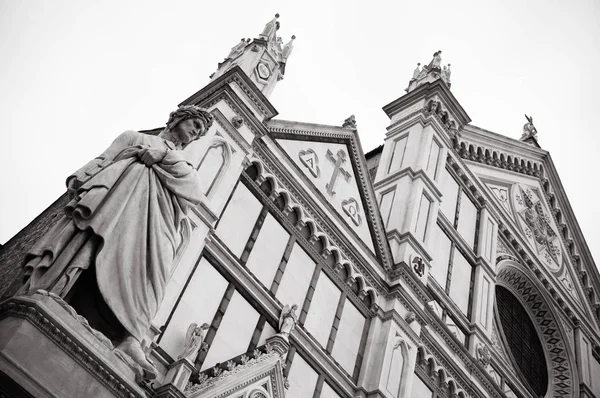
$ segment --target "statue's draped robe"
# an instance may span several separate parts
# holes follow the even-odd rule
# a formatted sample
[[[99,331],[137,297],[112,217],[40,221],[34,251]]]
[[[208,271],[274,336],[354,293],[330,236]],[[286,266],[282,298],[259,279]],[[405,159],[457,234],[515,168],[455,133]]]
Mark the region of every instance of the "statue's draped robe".
[[[159,307],[172,271],[173,261],[179,240],[179,228],[190,206],[198,205],[204,196],[194,169],[181,155],[181,151],[175,150],[172,143],[158,137],[129,131],[120,135],[104,153],[71,176],[81,183],[76,196],[65,208],[66,215],[28,252],[24,271],[29,278],[23,290],[29,293],[41,288],[65,297],[83,270],[94,267],[99,290],[106,303],[124,328],[138,340],[142,339]],[[143,146],[169,150],[163,160],[149,167],[142,163],[137,154]]]

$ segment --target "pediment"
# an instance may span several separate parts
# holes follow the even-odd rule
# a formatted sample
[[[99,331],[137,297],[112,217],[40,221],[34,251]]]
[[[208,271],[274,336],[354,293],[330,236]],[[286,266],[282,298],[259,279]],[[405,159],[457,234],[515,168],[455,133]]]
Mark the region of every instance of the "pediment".
[[[285,380],[283,374],[283,360],[275,350],[267,353],[257,352],[254,358],[244,358],[241,363],[233,363],[224,370],[220,368],[215,374],[213,368],[201,373],[199,384],[189,384],[184,393],[187,398],[212,398],[216,397],[225,398],[285,398]]]
[[[511,220],[516,230],[540,262],[556,279],[577,305],[582,306],[583,293],[576,282],[575,271],[570,255],[553,213],[544,194],[538,178],[496,169],[470,163],[470,168],[480,179],[488,191],[497,208]],[[511,257],[518,258],[514,253],[498,253],[502,255],[507,254]]]
[[[344,229],[350,232],[374,254],[382,258],[390,258],[386,244],[387,244],[373,189],[369,178],[365,160],[356,130],[347,128],[280,121],[269,121],[270,136],[282,153],[283,160],[299,178],[321,204],[323,209],[328,209],[336,220],[340,221]]]

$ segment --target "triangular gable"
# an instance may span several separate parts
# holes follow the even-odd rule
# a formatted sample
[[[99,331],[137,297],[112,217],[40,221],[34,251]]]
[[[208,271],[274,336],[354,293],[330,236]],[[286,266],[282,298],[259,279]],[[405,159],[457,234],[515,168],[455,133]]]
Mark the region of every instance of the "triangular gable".
[[[224,398],[257,397],[283,397],[285,393],[285,382],[283,374],[283,365],[284,359],[275,351],[264,353],[255,350],[253,359],[243,354],[241,364],[230,360],[225,370],[216,367],[199,375],[199,383],[189,383],[184,393],[187,398],[207,398],[220,397]],[[214,369],[218,369],[217,374]]]
[[[391,265],[391,257],[386,249],[387,244],[374,193],[369,178],[365,160],[356,131],[348,128],[272,120],[269,124],[270,136],[280,148],[302,179],[310,185],[324,204],[335,212],[338,217],[364,244],[368,249],[387,263]]]
[[[491,193],[493,198],[512,220],[523,238],[541,263],[550,271],[577,305],[587,310],[587,306],[583,306],[583,293],[577,285],[573,265],[558,228],[556,221],[549,208],[547,201],[537,178],[519,175],[518,174],[476,165],[470,165],[470,167]]]

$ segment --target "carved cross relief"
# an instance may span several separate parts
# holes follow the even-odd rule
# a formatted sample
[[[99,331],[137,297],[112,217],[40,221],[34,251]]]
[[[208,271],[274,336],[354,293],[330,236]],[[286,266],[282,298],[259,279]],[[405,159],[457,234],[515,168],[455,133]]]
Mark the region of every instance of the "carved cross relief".
[[[351,174],[344,169],[342,167],[346,160],[345,158],[346,156],[343,150],[338,150],[337,155],[337,160],[334,156],[332,152],[328,149],[326,155],[327,159],[334,164],[334,170],[331,177],[330,181],[326,184],[327,192],[332,198],[335,194],[334,189],[339,175],[341,174],[345,181],[350,182]]]
[[[347,160],[345,152],[340,148],[335,155],[328,149],[326,153],[326,158],[334,167],[328,182],[325,186],[327,194],[332,198],[336,195],[335,189],[340,177],[347,183],[350,183],[352,174],[343,167]],[[313,148],[298,151],[298,157],[301,163],[314,178],[320,178],[321,174],[321,170],[319,166],[319,159]],[[342,200],[340,204],[344,214],[348,217],[354,225],[359,226],[363,223],[358,202],[355,198],[350,197],[347,199]]]

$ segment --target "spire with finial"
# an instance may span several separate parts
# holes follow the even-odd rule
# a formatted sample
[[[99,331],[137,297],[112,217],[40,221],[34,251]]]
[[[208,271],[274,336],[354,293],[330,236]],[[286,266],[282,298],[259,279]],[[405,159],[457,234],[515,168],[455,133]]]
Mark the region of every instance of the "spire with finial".
[[[274,18],[265,25],[265,27],[262,32],[259,36],[260,38],[268,41],[272,40],[280,26],[279,22],[277,20],[281,16],[277,13]]]
[[[293,34],[290,41],[284,45],[282,55],[282,61],[280,62],[286,63],[287,59],[291,53],[293,49],[293,43],[296,38],[295,34],[294,36]]]
[[[247,75],[266,96],[270,95],[276,83],[283,79],[284,74],[287,61],[293,49],[293,42],[296,37],[292,36],[291,40],[284,46],[282,38],[277,36],[280,25],[279,20],[280,15],[276,13],[274,18],[267,22],[264,28],[257,38],[252,40],[248,39],[241,39],[240,42],[233,47],[225,60],[218,65],[218,70],[211,76],[211,80],[215,80],[232,68],[237,67],[241,68]]]
[[[442,51],[438,50],[433,55],[432,59],[428,64],[424,64],[423,68],[419,70],[420,63],[417,64],[417,68],[414,70],[413,75],[409,83],[409,87],[405,91],[410,92],[426,82],[431,82],[440,79],[450,88],[450,64],[442,68],[441,63],[441,55]]]

